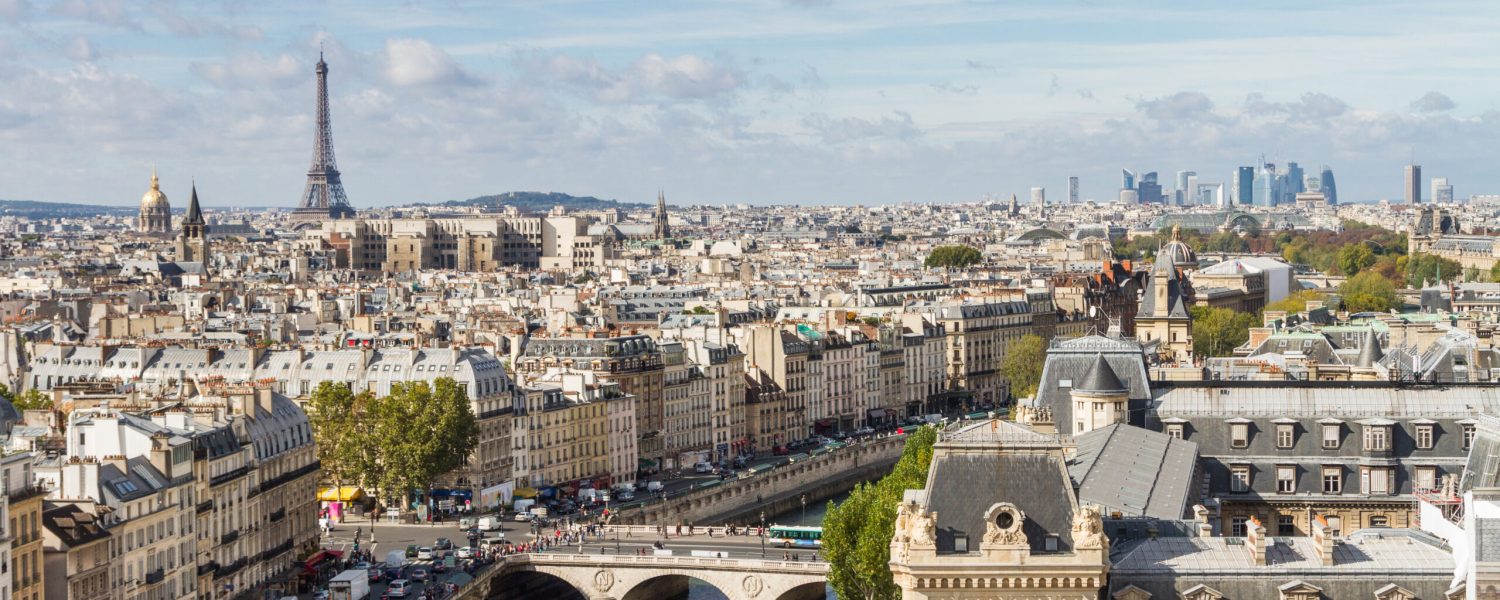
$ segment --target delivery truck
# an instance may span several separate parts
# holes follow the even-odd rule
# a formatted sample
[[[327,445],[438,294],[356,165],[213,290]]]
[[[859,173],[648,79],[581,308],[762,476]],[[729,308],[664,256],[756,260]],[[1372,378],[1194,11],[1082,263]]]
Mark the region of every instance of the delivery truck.
[[[328,584],[329,600],[367,600],[369,595],[369,574],[367,570],[359,569],[351,569],[342,572],[335,576]]]

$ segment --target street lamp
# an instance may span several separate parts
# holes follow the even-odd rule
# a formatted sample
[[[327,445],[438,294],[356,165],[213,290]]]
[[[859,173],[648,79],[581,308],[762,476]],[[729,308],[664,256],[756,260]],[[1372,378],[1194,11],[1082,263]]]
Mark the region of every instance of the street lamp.
[[[801,495],[802,520],[802,524],[806,526],[806,515],[807,497],[805,493]]]
[[[762,510],[759,514],[761,526],[760,538],[763,560],[765,557],[765,512]]]

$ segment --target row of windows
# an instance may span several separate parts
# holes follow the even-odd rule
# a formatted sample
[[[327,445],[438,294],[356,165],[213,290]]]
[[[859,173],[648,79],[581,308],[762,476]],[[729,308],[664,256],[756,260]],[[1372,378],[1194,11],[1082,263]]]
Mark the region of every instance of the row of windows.
[[[1367,451],[1384,451],[1392,449],[1393,433],[1390,425],[1365,425],[1362,430],[1363,449]],[[1418,424],[1413,426],[1412,435],[1417,449],[1433,449],[1437,435],[1433,424]],[[1338,449],[1342,445],[1342,424],[1323,424],[1321,428],[1321,447],[1325,449]],[[1238,449],[1248,448],[1251,437],[1249,423],[1231,423],[1230,428],[1230,447]],[[1276,448],[1289,450],[1295,446],[1295,424],[1276,424],[1275,429]],[[1474,425],[1465,423],[1462,427],[1463,439],[1463,450],[1467,451],[1471,446],[1475,433]],[[1166,426],[1167,435],[1179,439],[1184,439],[1183,424],[1172,423]]]
[[[1360,490],[1366,495],[1395,495],[1399,489],[1396,483],[1397,467],[1379,467],[1359,466],[1358,470]],[[1325,465],[1320,468],[1322,494],[1337,495],[1345,492],[1345,467],[1340,465]],[[1293,494],[1297,492],[1299,473],[1302,469],[1295,465],[1277,465],[1274,470],[1277,494]],[[1439,482],[1438,467],[1423,466],[1414,468],[1412,474],[1413,487],[1417,490],[1435,490]],[[1231,466],[1230,491],[1237,493],[1246,493],[1252,490],[1252,468],[1247,465]]]

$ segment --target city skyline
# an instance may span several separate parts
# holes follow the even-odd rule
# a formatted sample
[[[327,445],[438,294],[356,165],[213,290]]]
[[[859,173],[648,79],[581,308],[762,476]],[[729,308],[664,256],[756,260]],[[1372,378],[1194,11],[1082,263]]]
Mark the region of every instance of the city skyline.
[[[586,2],[558,5],[510,3],[497,7],[356,4],[216,6],[78,0],[59,4],[0,0],[0,73],[14,83],[0,92],[0,138],[28,148],[0,178],[0,198],[133,205],[156,163],[166,193],[182,198],[196,176],[206,206],[295,206],[305,175],[313,124],[313,67],[320,49],[328,55],[330,99],[346,186],[356,208],[457,199],[516,190],[553,191],[646,203],[663,187],[673,204],[958,202],[1019,193],[1079,177],[1079,199],[1115,200],[1120,167],[1197,172],[1200,181],[1230,183],[1233,169],[1264,153],[1270,161],[1332,166],[1340,175],[1341,203],[1402,199],[1404,164],[1423,163],[1426,176],[1453,181],[1457,198],[1500,190],[1484,159],[1483,144],[1500,126],[1488,82],[1469,67],[1500,53],[1486,35],[1500,19],[1493,7],[1465,1],[1361,11],[1359,2],[1332,7],[1211,10],[1145,4],[1118,8],[1000,7],[965,3],[885,4],[867,13],[841,2],[747,2],[706,7],[678,3],[631,9]]]

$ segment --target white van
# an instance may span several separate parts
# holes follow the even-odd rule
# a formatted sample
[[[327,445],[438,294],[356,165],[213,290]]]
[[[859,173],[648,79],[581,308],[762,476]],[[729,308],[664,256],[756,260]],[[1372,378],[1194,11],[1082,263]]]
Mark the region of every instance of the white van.
[[[499,517],[483,517],[478,520],[477,527],[480,531],[493,531],[500,528]]]
[[[658,481],[649,481],[646,487],[647,491],[651,492],[655,492],[660,491],[663,487],[662,482]]]
[[[694,469],[696,473],[701,474],[711,473],[713,471],[713,467],[711,463],[705,462],[699,462],[695,464]]]

